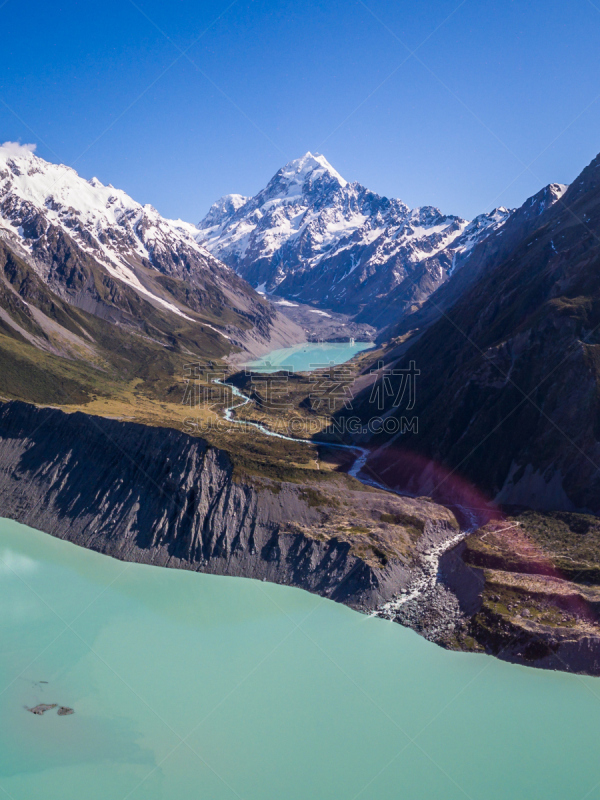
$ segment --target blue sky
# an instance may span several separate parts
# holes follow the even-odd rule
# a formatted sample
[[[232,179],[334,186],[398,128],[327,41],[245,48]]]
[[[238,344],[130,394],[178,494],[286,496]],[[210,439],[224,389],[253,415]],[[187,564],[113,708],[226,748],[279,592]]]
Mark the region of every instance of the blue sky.
[[[517,206],[549,181],[568,182],[600,151],[600,0],[559,0],[320,0],[216,0],[209,2],[133,0],[30,2],[0,0],[0,28],[3,32],[0,56],[0,139],[36,143],[41,157],[73,165],[80,174],[123,188],[141,202],[150,202],[164,214],[197,222],[216,198],[228,192],[256,193],[282,164],[308,151],[323,153],[343,176],[412,205],[430,204],[469,218],[496,205]]]

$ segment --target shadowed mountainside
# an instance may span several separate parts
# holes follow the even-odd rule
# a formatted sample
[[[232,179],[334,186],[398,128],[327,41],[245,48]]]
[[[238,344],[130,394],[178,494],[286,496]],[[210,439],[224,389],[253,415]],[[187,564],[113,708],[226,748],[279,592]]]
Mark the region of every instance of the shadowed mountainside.
[[[421,372],[414,412],[420,418],[418,435],[374,436],[373,446],[387,445],[373,453],[370,465],[394,485],[408,485],[427,493],[434,492],[444,469],[464,477],[498,502],[528,505],[532,507],[600,511],[600,430],[599,420],[600,337],[600,158],[596,158],[553,206],[539,217],[540,226],[526,232],[501,262],[485,274],[390,367],[406,368],[412,360]],[[404,412],[392,404],[401,378],[389,375],[394,393],[387,398],[385,413],[398,417]],[[359,400],[364,418],[371,413],[368,389]],[[402,459],[403,450],[422,460]],[[430,463],[441,465],[438,476]],[[411,475],[402,465],[411,464]]]

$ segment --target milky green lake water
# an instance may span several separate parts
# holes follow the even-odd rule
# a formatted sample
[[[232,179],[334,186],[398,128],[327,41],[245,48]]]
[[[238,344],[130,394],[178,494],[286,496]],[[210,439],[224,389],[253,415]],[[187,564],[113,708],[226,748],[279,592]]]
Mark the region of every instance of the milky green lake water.
[[[446,652],[396,624],[368,617],[299,590],[249,580],[226,578],[122,563],[80,548],[4,519],[0,523],[1,634],[0,677],[0,796],[17,800],[311,800],[521,800],[587,800],[600,797],[600,680],[510,666],[484,656]],[[76,709],[74,716],[58,717],[53,710],[38,718],[22,708],[42,702],[66,704]]]
[[[275,372],[284,368],[294,372],[306,371],[328,366],[332,363],[336,365],[346,362],[359,352],[373,347],[373,342],[358,342],[353,344],[345,343],[330,343],[326,342],[320,344],[306,343],[287,348],[272,351],[261,358],[246,364],[247,367],[260,367],[260,371],[264,373]]]

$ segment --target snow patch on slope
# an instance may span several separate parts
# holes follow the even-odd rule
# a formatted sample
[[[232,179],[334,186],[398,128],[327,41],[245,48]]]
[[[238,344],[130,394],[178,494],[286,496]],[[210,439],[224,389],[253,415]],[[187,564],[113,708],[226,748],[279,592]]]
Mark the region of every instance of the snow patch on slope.
[[[80,247],[102,263],[110,274],[172,312],[190,320],[178,307],[146,289],[132,270],[135,261],[154,268],[157,255],[170,253],[185,249],[190,250],[201,259],[215,260],[196,240],[197,230],[192,224],[179,220],[165,220],[152,206],[139,204],[123,191],[104,185],[95,177],[88,181],[82,178],[70,167],[47,162],[33,154],[36,146],[7,142],[0,146],[0,204],[3,226],[18,234],[24,247],[30,251],[34,240],[26,236],[21,222],[36,212],[41,213],[46,221],[63,229]]]

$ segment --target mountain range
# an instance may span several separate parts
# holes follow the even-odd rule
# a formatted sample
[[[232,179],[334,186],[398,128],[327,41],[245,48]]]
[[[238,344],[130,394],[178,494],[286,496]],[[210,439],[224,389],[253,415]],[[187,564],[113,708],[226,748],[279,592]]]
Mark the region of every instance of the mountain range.
[[[260,291],[321,308],[351,314],[358,320],[381,328],[397,319],[414,304],[423,301],[461,267],[477,243],[504,224],[511,214],[507,209],[499,208],[468,221],[456,216],[446,215],[430,205],[411,210],[402,200],[384,198],[356,182],[348,183],[323,156],[309,153],[281,168],[262,191],[250,198],[233,194],[219,199],[199,224],[201,242],[211,253],[231,267]]]
[[[230,195],[215,203],[199,225],[164,218],[151,206],[138,203],[121,190],[81,178],[72,168],[43,161],[27,146],[8,143],[0,147],[0,357],[19,397],[26,383],[31,400],[43,398],[45,389],[31,395],[31,375],[40,369],[39,386],[55,387],[56,359],[60,359],[61,386],[82,382],[81,375],[72,376],[74,363],[87,373],[82,383],[90,386],[105,375],[172,374],[191,356],[220,358],[260,353],[303,341],[311,333],[282,314],[301,303],[331,313],[338,311],[378,328],[380,341],[389,343],[386,359],[396,360],[474,288],[479,287],[573,192],[558,183],[546,187],[516,210],[499,208],[468,221],[427,206],[411,210],[404,202],[379,196],[359,184],[346,182],[323,156],[308,154],[284,166],[254,198]]]
[[[344,311],[379,328],[377,362],[366,362],[353,409],[340,412],[341,417],[358,412],[365,423],[375,414],[399,420],[386,431],[362,435],[373,451],[366,465],[390,487],[428,495],[449,503],[464,479],[481,493],[479,502],[600,513],[600,369],[600,283],[600,155],[568,186],[553,182],[515,209],[499,208],[468,221],[427,207],[410,210],[403,202],[378,196],[356,183],[347,183],[323,156],[308,154],[280,169],[264,189],[251,199],[232,194],[215,203],[199,226],[201,243],[264,293],[334,311]],[[401,433],[404,407],[395,403],[412,362],[420,372],[417,399],[418,432]],[[373,396],[385,398],[381,408],[374,409]]]

